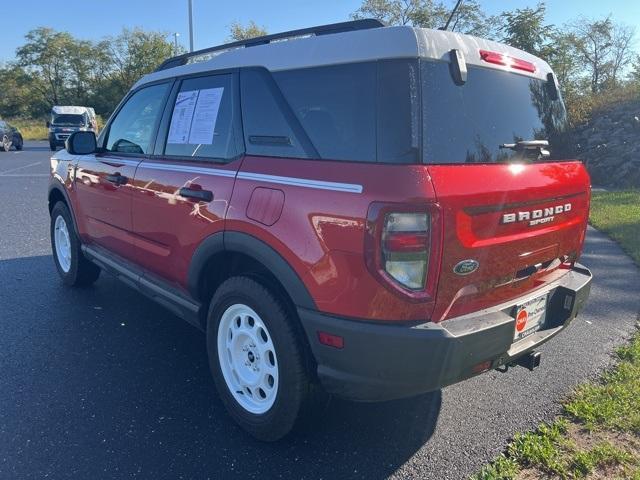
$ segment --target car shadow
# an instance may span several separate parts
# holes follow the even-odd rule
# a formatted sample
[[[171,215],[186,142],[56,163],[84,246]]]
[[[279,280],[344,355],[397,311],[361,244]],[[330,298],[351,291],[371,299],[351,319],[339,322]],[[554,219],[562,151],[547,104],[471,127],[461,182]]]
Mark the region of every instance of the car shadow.
[[[208,369],[204,335],[162,308],[105,274],[93,287],[78,290],[62,286],[49,255],[0,261],[0,278],[4,279],[0,295],[0,364],[5,365],[0,373],[0,433],[4,462],[0,462],[0,477],[34,478],[111,478],[135,476],[146,478],[386,478],[413,456],[433,435],[441,408],[441,391],[410,399],[376,404],[361,404],[331,399],[304,428],[281,441],[269,444],[255,441],[234,424],[219,401]]]

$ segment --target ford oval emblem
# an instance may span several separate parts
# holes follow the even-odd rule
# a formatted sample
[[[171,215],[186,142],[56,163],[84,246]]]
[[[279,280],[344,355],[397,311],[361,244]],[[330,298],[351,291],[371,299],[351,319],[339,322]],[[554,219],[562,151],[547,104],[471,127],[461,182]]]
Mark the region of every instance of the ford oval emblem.
[[[479,262],[475,260],[471,259],[466,259],[459,262],[454,266],[453,271],[458,275],[464,276],[472,273],[476,271],[479,266]]]

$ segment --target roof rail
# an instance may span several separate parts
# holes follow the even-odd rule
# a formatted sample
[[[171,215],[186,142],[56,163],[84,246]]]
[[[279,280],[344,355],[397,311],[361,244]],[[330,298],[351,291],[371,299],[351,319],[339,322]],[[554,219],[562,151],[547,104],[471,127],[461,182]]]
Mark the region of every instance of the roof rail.
[[[196,57],[210,53],[244,47],[245,48],[268,44],[274,41],[297,37],[314,35],[317,36],[351,31],[377,28],[384,27],[384,23],[376,19],[363,19],[326,25],[294,30],[243,40],[199,50],[172,57],[164,61],[155,71],[165,70],[186,64],[190,58]]]

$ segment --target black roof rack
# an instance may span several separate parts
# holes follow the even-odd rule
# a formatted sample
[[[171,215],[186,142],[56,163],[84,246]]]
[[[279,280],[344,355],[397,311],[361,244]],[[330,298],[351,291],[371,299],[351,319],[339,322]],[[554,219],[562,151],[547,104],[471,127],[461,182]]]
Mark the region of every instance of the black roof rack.
[[[315,35],[315,36],[345,32],[350,31],[370,29],[384,27],[384,23],[376,19],[363,19],[338,23],[295,30],[263,36],[207,48],[172,57],[164,61],[155,71],[159,71],[184,65],[192,58],[214,52],[243,47],[250,47],[260,45],[268,44],[273,41],[304,36]]]

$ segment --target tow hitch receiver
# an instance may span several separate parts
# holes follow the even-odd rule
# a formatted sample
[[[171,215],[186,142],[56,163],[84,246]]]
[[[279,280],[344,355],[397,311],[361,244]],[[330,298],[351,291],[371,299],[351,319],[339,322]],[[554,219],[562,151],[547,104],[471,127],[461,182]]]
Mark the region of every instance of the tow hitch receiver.
[[[508,363],[496,368],[496,370],[502,373],[506,373],[510,368],[518,365],[526,368],[531,371],[540,365],[541,357],[541,352],[537,352],[533,351],[518,358],[512,362]]]
[[[531,352],[522,356],[515,360],[515,364],[526,368],[531,371],[540,365],[541,357],[541,352]]]

